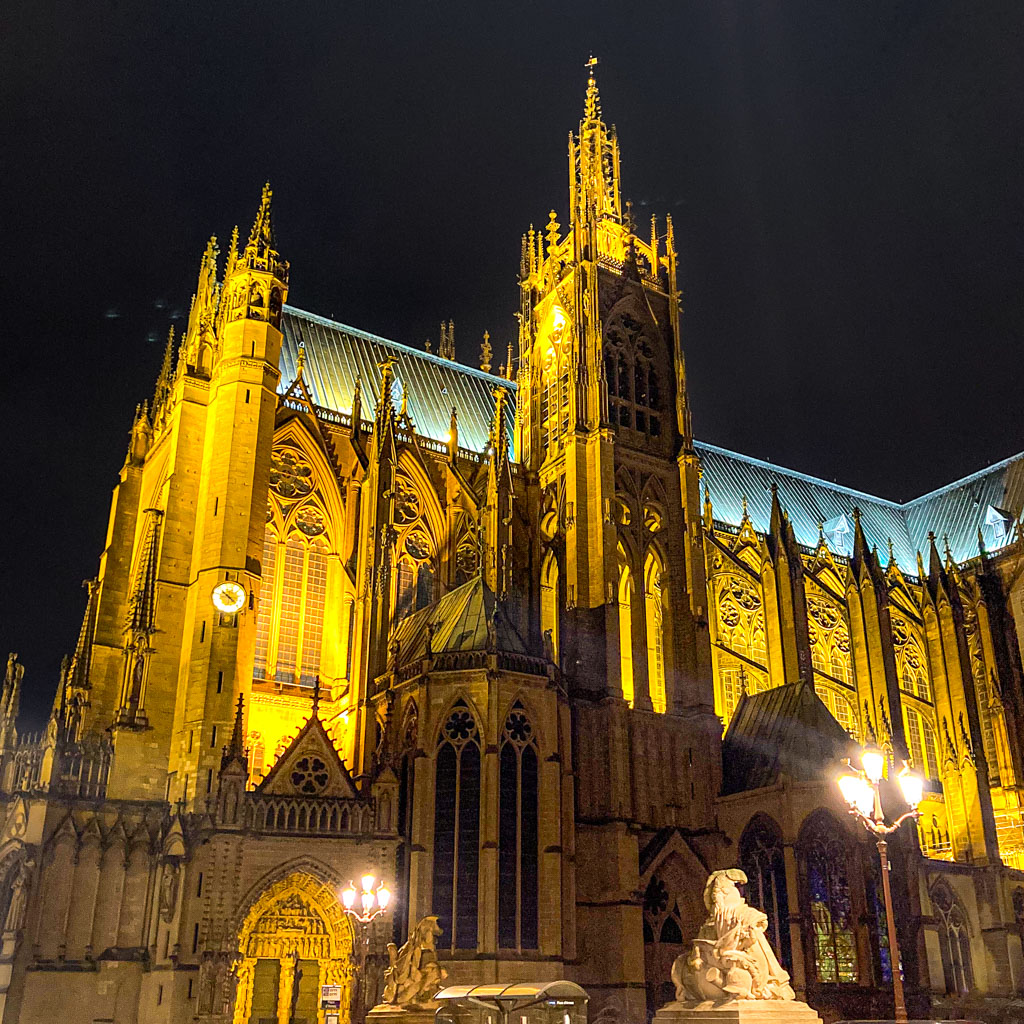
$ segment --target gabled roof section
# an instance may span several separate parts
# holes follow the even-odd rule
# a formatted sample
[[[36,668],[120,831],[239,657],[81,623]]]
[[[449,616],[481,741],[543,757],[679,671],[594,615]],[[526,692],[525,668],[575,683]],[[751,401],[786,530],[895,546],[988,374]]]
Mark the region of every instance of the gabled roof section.
[[[298,374],[298,356],[300,343],[306,351],[302,377],[315,404],[346,414],[350,413],[356,378],[361,380],[363,411],[371,417],[380,396],[381,372],[378,364],[388,357],[395,359],[393,401],[398,408],[403,388],[407,393],[407,410],[417,433],[443,443],[447,440],[453,406],[457,410],[460,446],[479,453],[486,449],[495,406],[493,388],[502,387],[514,394],[515,384],[503,378],[328,320],[286,305],[282,319],[281,389],[283,393]],[[511,444],[515,401],[507,402],[506,428]]]
[[[1006,514],[1012,520],[1019,519],[1024,505],[1024,452],[1003,461],[905,504],[909,534],[915,547],[923,552],[928,551],[928,532],[933,531],[940,539],[947,537],[953,557],[958,563],[978,555],[978,531],[980,527],[987,549],[994,550],[1013,539],[1012,523],[993,522],[1000,517],[990,515],[990,508]]]
[[[313,713],[294,739],[282,753],[255,790],[262,795],[287,796],[328,797],[357,799],[359,795],[348,770],[339,755],[318,714],[315,706]]]
[[[796,682],[741,698],[723,741],[723,796],[757,789],[774,784],[782,773],[796,781],[818,780],[833,763],[853,754],[854,742],[806,682]]]
[[[435,603],[413,613],[400,623],[395,632],[393,642],[398,644],[398,663],[403,664],[426,657],[428,638],[433,655],[449,652],[494,650],[518,654],[529,654],[525,644],[493,593],[481,577],[477,576],[444,596]],[[493,620],[493,636],[489,635],[489,625]]]
[[[771,514],[771,486],[777,484],[781,508],[789,515],[798,543],[814,549],[819,539],[818,523],[824,524],[830,549],[837,554],[849,556],[843,541],[855,507],[860,510],[861,523],[868,545],[887,552],[890,538],[896,562],[905,573],[917,573],[917,552],[928,550],[928,532],[934,532],[939,537],[948,536],[953,558],[960,563],[978,555],[977,535],[980,527],[991,551],[1003,544],[986,520],[989,505],[1020,517],[1024,505],[1024,452],[905,504],[874,496],[700,441],[694,443],[701,461],[716,520],[736,526],[742,521],[744,497],[755,530],[768,533]]]

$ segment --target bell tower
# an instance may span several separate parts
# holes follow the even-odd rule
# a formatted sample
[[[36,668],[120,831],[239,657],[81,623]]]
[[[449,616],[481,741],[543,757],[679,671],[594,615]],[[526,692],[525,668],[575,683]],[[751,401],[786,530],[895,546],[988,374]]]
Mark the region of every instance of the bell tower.
[[[641,237],[630,204],[622,201],[619,145],[616,131],[603,120],[594,59],[590,58],[583,117],[568,146],[569,218],[564,234],[553,209],[543,232],[531,227],[522,244],[516,456],[539,481],[543,545],[540,555],[540,627],[564,673],[580,689],[624,699],[635,707],[663,711],[713,705],[705,613],[698,488],[699,467],[693,449],[678,320],[677,260],[671,218],[660,232],[654,216],[647,237]]]

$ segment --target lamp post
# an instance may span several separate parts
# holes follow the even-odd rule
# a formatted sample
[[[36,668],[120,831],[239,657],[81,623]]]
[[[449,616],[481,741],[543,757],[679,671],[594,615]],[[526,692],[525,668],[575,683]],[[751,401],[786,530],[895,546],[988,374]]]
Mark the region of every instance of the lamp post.
[[[351,1018],[354,1023],[360,1020],[364,1012],[364,999],[365,975],[369,941],[369,925],[388,908],[392,895],[382,879],[374,890],[375,876],[370,873],[361,877],[362,892],[358,892],[352,881],[341,894],[342,903],[347,914],[358,927],[355,946],[357,978],[354,1003]]]
[[[872,744],[864,748],[861,754],[862,769],[856,769],[847,761],[847,768],[838,778],[837,783],[851,813],[876,837],[880,860],[892,973],[896,1022],[904,1022],[908,1020],[904,996],[898,940],[896,932],[889,879],[889,864],[887,852],[887,837],[893,833],[908,819],[916,819],[919,815],[918,807],[923,795],[923,779],[905,763],[896,777],[902,796],[911,809],[887,825],[881,805],[879,788],[885,765],[885,755],[876,745]]]

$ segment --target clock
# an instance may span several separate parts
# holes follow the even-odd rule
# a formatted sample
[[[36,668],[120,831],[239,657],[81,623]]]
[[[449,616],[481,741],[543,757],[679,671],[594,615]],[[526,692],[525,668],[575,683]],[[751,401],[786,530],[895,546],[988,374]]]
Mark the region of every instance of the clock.
[[[244,587],[236,581],[224,581],[215,586],[212,592],[212,600],[215,607],[224,614],[234,614],[242,609],[246,600],[246,592]]]

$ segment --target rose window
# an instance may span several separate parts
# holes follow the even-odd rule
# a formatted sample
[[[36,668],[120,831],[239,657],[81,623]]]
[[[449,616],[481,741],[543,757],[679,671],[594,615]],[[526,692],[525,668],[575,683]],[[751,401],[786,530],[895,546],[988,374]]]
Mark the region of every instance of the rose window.
[[[444,731],[447,738],[454,743],[458,744],[463,743],[472,738],[476,732],[476,722],[468,710],[461,708],[456,708],[450,716],[444,727]]]
[[[316,506],[308,505],[301,508],[296,517],[296,525],[301,532],[308,536],[316,536],[323,533],[325,529],[324,515]]]
[[[279,450],[272,455],[270,478],[270,485],[275,492],[285,498],[296,498],[310,494],[313,488],[312,467],[295,452],[290,450]]]

